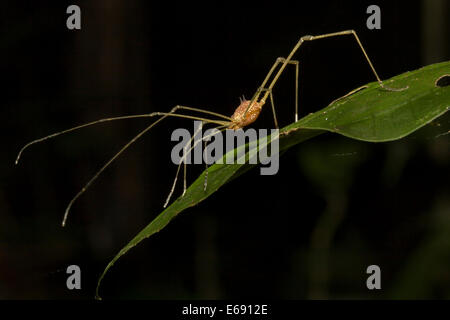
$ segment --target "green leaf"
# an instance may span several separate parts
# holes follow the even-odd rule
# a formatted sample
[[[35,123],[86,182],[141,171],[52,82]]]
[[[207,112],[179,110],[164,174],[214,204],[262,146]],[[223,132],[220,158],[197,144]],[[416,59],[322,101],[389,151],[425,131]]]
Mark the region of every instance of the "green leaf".
[[[395,140],[406,136],[432,121],[450,109],[450,86],[446,85],[450,76],[450,62],[445,62],[432,65],[410,72],[399,75],[383,82],[386,87],[393,88],[407,88],[400,91],[393,91],[383,88],[376,82],[370,83],[341,98],[337,99],[325,108],[281,129],[279,136],[279,148],[281,153],[297,144],[327,131],[334,132],[355,139],[371,142],[379,142]],[[226,183],[236,178],[254,166],[249,164],[215,164],[208,169],[208,184],[206,192],[204,188],[205,171],[201,174],[187,190],[185,195],[176,200],[131,240],[108,264],[98,281],[97,288],[97,299],[100,284],[104,276],[114,263],[125,253],[144,239],[163,229],[175,216],[184,210],[197,204],[207,198]]]

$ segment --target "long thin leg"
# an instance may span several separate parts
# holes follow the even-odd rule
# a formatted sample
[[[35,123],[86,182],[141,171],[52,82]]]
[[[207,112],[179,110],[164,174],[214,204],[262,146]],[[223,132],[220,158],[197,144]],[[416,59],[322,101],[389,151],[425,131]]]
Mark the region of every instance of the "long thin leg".
[[[155,121],[150,125],[142,131],[126,144],[108,161],[104,164],[102,168],[98,171],[72,199],[66,209],[63,220],[62,225],[64,227],[66,223],[67,217],[71,207],[73,204],[87,189],[107,167],[124,151],[132,144],[158,123],[164,119],[171,116],[174,117],[179,117],[197,120],[207,121],[206,122],[219,124],[224,125],[229,125],[229,123],[227,122],[195,117],[186,115],[179,114],[175,114],[176,110],[182,109],[176,106],[169,113],[165,113],[157,112],[150,114],[153,116],[160,116],[162,117]]]
[[[186,164],[186,158],[189,154],[196,146],[199,143],[203,141],[207,141],[205,139],[209,138],[215,135],[217,133],[213,133],[204,137],[200,140],[195,141],[194,144],[189,150],[185,149],[187,145],[188,147],[192,142],[197,134],[197,132],[196,132],[191,139],[187,142],[183,152],[184,153],[182,158],[178,166],[177,170],[172,187],[167,198],[163,206],[165,208],[168,204],[172,196],[176,186],[176,184],[180,170],[182,164],[184,164],[184,172],[183,187],[183,191],[182,196],[184,196],[186,192],[187,188],[187,182],[186,171],[187,173]],[[224,130],[226,130],[227,126],[220,126],[216,128],[220,133]],[[206,191],[206,187],[207,181],[206,179],[204,188]]]
[[[208,161],[207,156],[206,154],[205,165],[205,173],[204,186],[204,190],[205,192],[207,188],[208,174]],[[206,150],[207,146],[207,144],[205,140],[204,142],[204,150]]]
[[[181,166],[182,162],[181,161],[179,165],[178,165],[176,174],[170,191],[168,197],[167,197],[165,202],[163,206],[165,209],[175,189],[177,180]]]
[[[187,147],[190,146],[196,135],[198,134],[199,130],[201,130],[202,126],[199,127],[199,128],[185,145],[183,148],[183,156],[178,165],[177,170],[171,189],[167,198],[162,208],[166,208],[171,198],[176,186],[176,184],[181,166],[183,163],[183,173],[184,177],[183,182],[183,192],[182,197],[185,193],[187,188],[187,180],[186,176],[187,174],[187,170],[186,157],[190,151],[191,150],[187,151]]]
[[[272,91],[270,91],[270,97],[272,109],[273,114],[275,123],[275,128],[278,129],[278,124],[276,116],[275,108],[274,103]]]
[[[298,107],[299,91],[298,93],[299,87],[299,65],[298,61],[295,61],[296,72],[295,83],[295,121],[296,123],[298,120]]]
[[[271,104],[273,115],[275,128],[278,129],[278,123],[276,114],[276,110],[274,104],[273,93],[272,95],[271,89],[269,93]],[[269,89],[265,88],[260,91],[262,92],[269,91]]]
[[[16,159],[15,164],[17,165],[20,159],[23,152],[27,148],[32,145],[58,136],[67,133],[83,128],[94,125],[100,123],[119,120],[150,117],[157,116],[163,116],[167,114],[172,114],[178,110],[186,110],[193,111],[216,116],[228,120],[229,123],[232,118],[217,113],[201,109],[177,105],[169,113],[155,112],[148,114],[132,115],[116,117],[106,118],[94,121],[81,125],[77,126],[61,131],[49,135],[39,139],[34,140],[28,143],[20,150]],[[198,120],[204,120],[218,124],[222,125],[226,122],[215,120],[207,119],[185,115],[172,115],[174,116]]]
[[[409,87],[401,88],[390,88],[384,85],[382,81],[378,75],[359,38],[354,30],[346,30],[342,31],[333,33],[329,33],[315,36],[309,35],[301,37],[284,62],[272,80],[268,88],[266,88],[271,90],[266,91],[263,97],[259,100],[260,95],[261,91],[258,90],[252,99],[251,104],[250,102],[249,107],[256,101],[265,101],[278,80],[278,79],[286,67],[289,62],[292,61],[293,56],[303,43],[303,42],[308,41],[316,40],[326,38],[347,35],[353,35],[363,53],[365,58],[369,65],[379,84],[383,89],[391,91],[401,91],[406,89]],[[271,70],[265,80],[265,83],[268,79],[274,70]]]
[[[183,193],[182,195],[183,197],[186,191],[186,172],[187,174],[186,159],[189,151],[187,151],[187,146],[191,145],[191,144],[194,139],[196,135],[196,132],[186,144],[183,149],[183,156],[178,165],[177,170],[171,189],[167,198],[162,208],[166,208],[171,198],[176,186],[176,184],[180,170],[182,163],[183,165],[184,170],[183,189]]]
[[[185,194],[187,189],[187,166],[186,159],[187,155],[191,152],[198,143],[198,141],[195,142],[191,149],[187,150],[187,146],[190,146],[193,140],[195,141],[195,138],[199,133],[202,130],[203,126],[204,123],[202,122],[198,129],[195,131],[191,139],[185,147],[184,150],[183,160],[184,166],[184,174],[183,185],[183,189],[182,198]],[[170,199],[167,199],[167,203],[169,200]],[[201,142],[203,139],[202,137]]]
[[[205,174],[204,187],[204,191],[206,192],[208,181],[208,173],[209,173],[208,169],[209,167],[207,161],[207,157],[205,160],[206,169],[205,167]],[[213,136],[217,133],[224,132],[222,131],[227,130],[227,127],[217,127],[218,132],[214,133],[211,134],[205,137],[203,137],[203,139],[205,142],[205,151],[207,147],[206,139],[205,141],[205,139]]]
[[[192,151],[199,142],[203,141],[203,138],[199,141],[194,142],[194,144],[187,152],[187,148],[188,144],[190,147],[192,140],[195,140],[195,138],[200,131],[202,130],[204,124],[202,121],[202,123],[194,134],[190,141],[189,141],[185,147],[184,152],[183,158],[184,168],[184,172],[183,189],[182,198],[185,194],[187,189],[187,169],[186,158],[188,154]],[[165,203],[167,204],[170,198],[170,195]]]
[[[278,57],[274,63],[263,81],[261,85],[257,90],[253,97],[249,106],[244,114],[244,118],[250,107],[257,99],[262,92],[268,91],[271,96],[272,107],[274,119],[275,127],[278,128],[276,116],[274,108],[273,99],[271,90],[265,87],[268,81],[273,73],[280,64],[286,62],[284,61],[288,60],[282,57]],[[298,89],[299,67],[299,61],[295,60],[291,60],[286,63],[295,65],[296,70],[295,93],[295,121],[299,120],[298,119]],[[265,103],[265,99],[261,99],[260,103],[261,102]]]
[[[380,86],[388,90],[392,91],[403,90],[407,88],[394,89],[386,87],[378,75],[374,67],[359,38],[354,30],[348,30],[339,32],[330,33],[314,36],[309,35],[301,37],[300,39],[289,55],[286,60],[281,67],[269,86],[269,89],[272,89],[276,83],[279,77],[284,70],[287,64],[288,64],[292,57],[302,44],[303,42],[307,41],[311,41],[326,38],[347,35],[353,35],[358,44],[362,51],[368,63]],[[267,92],[263,98],[267,98]]]

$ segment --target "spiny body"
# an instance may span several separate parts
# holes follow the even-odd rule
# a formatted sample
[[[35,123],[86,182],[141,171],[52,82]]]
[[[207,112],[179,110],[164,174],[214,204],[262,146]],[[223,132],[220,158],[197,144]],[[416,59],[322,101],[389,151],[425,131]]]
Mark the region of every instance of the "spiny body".
[[[255,101],[251,104],[251,101],[243,99],[231,117],[231,123],[228,128],[235,130],[243,128],[249,125],[255,121],[258,117],[260,113],[265,102],[264,100],[260,100],[259,102]]]

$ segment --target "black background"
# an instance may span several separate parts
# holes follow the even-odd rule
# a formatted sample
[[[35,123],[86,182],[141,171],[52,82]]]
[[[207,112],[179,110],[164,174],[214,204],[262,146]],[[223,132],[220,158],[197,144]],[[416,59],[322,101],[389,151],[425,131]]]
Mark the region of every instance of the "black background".
[[[382,79],[449,58],[449,24],[446,18],[442,33],[428,33],[434,22],[425,15],[425,1],[312,1],[243,3],[239,2],[195,2],[105,1],[63,2],[17,1],[1,4],[2,139],[0,213],[0,299],[93,298],[96,282],[108,261],[161,211],[177,168],[170,160],[172,130],[181,126],[192,130],[191,121],[172,119],[163,122],[119,158],[74,205],[66,228],[59,227],[66,205],[103,163],[150,121],[145,119],[102,124],[37,145],[26,151],[19,166],[13,167],[17,151],[27,142],[56,131],[104,117],[164,111],[180,104],[232,115],[241,95],[250,98],[277,56],[286,56],[302,35],[355,29]],[[255,169],[229,184],[197,206],[183,212],[163,230],[124,255],[105,277],[100,293],[105,298],[209,299],[224,298],[450,298],[449,219],[448,136],[435,137],[446,130],[435,125],[399,141],[379,144],[357,142],[329,133],[292,148],[281,157],[279,174],[262,177]],[[306,43],[295,56],[300,60],[300,116],[319,110],[354,88],[375,80],[355,41],[349,36]],[[294,71],[288,68],[273,91],[281,127],[293,121],[294,93]],[[329,247],[312,250],[312,238],[321,217],[326,213],[337,216],[335,231],[329,231]],[[369,291],[366,287],[366,268],[373,263],[382,268],[382,291]],[[82,290],[67,291],[65,268],[74,263],[82,269]],[[67,5],[79,4],[82,14],[82,30],[66,29]],[[381,6],[381,30],[366,29],[366,9],[371,3]],[[271,128],[271,112],[266,108],[253,128]],[[329,279],[320,284],[312,282],[311,272],[325,267]],[[310,168],[320,158],[322,180]],[[204,166],[195,166],[187,176],[191,182]],[[311,266],[311,252],[318,252],[322,260]],[[426,50],[429,43],[438,43],[439,52]],[[439,13],[448,18],[447,2]],[[179,183],[176,196],[183,191]]]

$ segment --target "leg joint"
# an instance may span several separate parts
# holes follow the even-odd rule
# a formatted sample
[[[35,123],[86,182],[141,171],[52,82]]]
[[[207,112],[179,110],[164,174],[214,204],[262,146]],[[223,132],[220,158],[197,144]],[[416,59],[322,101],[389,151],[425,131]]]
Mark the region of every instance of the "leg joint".
[[[269,88],[259,87],[258,90],[260,92],[264,92],[269,91],[270,92],[273,90]]]
[[[282,57],[278,57],[277,60],[278,63],[284,63],[286,60],[286,58]],[[288,62],[289,64],[293,64],[295,65],[299,64],[299,61],[297,60],[289,60]]]
[[[179,105],[177,105],[171,109],[170,113],[172,113],[176,111],[182,107]]]

